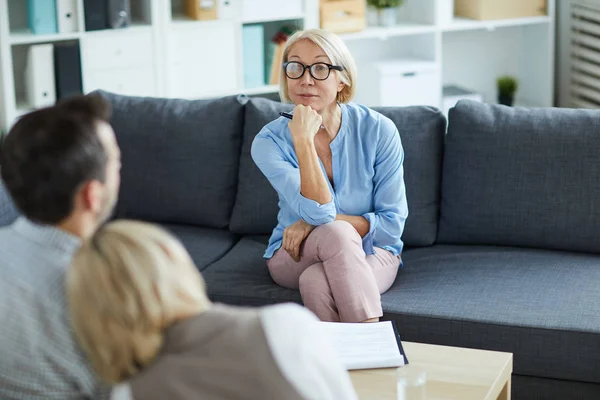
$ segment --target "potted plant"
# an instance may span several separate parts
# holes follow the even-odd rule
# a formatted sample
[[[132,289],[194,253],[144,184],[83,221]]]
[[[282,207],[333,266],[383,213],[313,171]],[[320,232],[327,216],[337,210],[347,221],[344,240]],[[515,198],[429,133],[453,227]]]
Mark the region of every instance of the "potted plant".
[[[506,75],[507,76],[502,76],[497,79],[498,97],[498,102],[503,105],[512,106],[514,101],[515,94],[518,89],[518,81],[515,77]]]
[[[367,4],[376,10],[378,23],[381,26],[393,26],[397,24],[397,8],[403,4],[405,0],[367,0]]]

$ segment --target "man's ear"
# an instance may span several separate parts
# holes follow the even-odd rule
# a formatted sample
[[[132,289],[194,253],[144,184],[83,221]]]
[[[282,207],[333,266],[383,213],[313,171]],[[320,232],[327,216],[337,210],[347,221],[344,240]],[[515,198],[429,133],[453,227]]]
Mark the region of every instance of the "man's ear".
[[[100,213],[102,209],[103,204],[103,195],[104,185],[97,180],[90,180],[83,185],[78,193],[78,197],[84,210],[91,211],[94,213]]]

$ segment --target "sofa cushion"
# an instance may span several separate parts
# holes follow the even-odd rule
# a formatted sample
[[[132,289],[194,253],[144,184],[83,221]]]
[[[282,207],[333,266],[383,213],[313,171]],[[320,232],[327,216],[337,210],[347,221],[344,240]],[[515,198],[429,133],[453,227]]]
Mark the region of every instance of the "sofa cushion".
[[[445,119],[439,111],[426,107],[408,107],[404,108],[374,108],[389,118],[398,126],[405,152],[404,173],[409,211],[409,215],[406,223],[403,239],[405,246],[419,246],[432,244],[436,239],[439,208],[441,165],[445,127]],[[240,171],[237,196],[230,225],[232,231],[242,234],[270,234],[277,223],[278,203],[277,195],[267,180],[253,162],[250,153],[251,144],[257,133],[269,122],[279,117],[279,111],[290,111],[293,106],[265,99],[253,98],[247,103],[244,131],[244,141],[240,162]]]
[[[600,369],[595,367],[600,356],[600,287],[600,256],[589,254],[509,247],[437,245],[429,248],[407,250],[403,255],[404,265],[391,289],[382,296],[385,319],[396,320],[402,340],[512,352],[514,356],[514,374],[600,383]]]
[[[196,266],[200,271],[204,270],[207,266],[223,257],[235,244],[239,239],[235,234],[223,229],[215,229],[173,224],[162,224],[161,226],[176,236],[182,243],[192,258]]]
[[[405,223],[405,228],[402,238],[404,243],[407,247],[426,246],[433,244],[437,236],[440,202],[442,158],[446,125],[446,119],[440,111],[434,108],[413,106],[414,107],[375,107],[374,109],[392,120],[398,128],[401,138],[405,154],[404,167],[404,176],[409,214]]]
[[[2,180],[0,178],[0,227],[4,226],[9,225],[16,220],[20,213],[17,210]]]
[[[242,133],[244,100],[234,96],[211,100],[160,99],[123,96],[100,91],[111,102],[113,109],[112,123],[122,153],[121,190],[115,213],[117,217],[146,219],[157,222],[191,224],[214,228],[223,228],[228,226],[237,187],[238,164]]]
[[[291,301],[301,304],[300,291],[286,289],[275,284],[269,274],[263,255],[268,239],[267,235],[260,237],[244,237],[222,258],[201,272],[207,284],[208,294],[213,301],[236,305],[251,306],[259,306],[276,303]]]
[[[440,243],[509,245],[539,248],[600,252],[600,208],[597,203],[600,195],[600,111],[540,108],[528,109],[485,104],[471,101],[462,101],[450,111],[448,132],[444,154],[440,227],[438,239]]]
[[[292,105],[261,98],[252,98],[246,103],[243,142],[241,153],[237,193],[230,224],[230,230],[236,233],[253,235],[270,234],[277,224],[278,202],[278,197],[275,191],[254,162],[250,154],[252,143],[255,137],[267,123],[279,117],[279,112],[284,111],[288,112],[292,110]]]

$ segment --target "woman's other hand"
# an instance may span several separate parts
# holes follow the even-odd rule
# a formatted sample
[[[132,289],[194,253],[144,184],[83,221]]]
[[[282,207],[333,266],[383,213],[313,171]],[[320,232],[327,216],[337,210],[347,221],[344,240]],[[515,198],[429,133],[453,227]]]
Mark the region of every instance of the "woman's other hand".
[[[319,130],[322,123],[322,116],[315,111],[310,106],[298,105],[294,108],[294,114],[293,118],[288,125],[294,141],[305,139],[312,140]]]
[[[304,240],[305,240],[315,227],[305,222],[305,221],[301,219],[284,229],[282,244],[283,249],[291,256],[294,261],[299,262],[301,258],[300,255],[300,248]]]

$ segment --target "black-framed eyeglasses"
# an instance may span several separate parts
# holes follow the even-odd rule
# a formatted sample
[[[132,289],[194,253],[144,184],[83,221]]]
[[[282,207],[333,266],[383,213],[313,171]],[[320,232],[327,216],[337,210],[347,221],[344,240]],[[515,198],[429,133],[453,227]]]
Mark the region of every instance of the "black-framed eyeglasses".
[[[284,62],[283,66],[286,76],[290,79],[300,79],[304,74],[307,69],[312,77],[317,80],[325,80],[329,77],[331,70],[343,71],[344,67],[328,64],[329,63],[318,62],[311,65],[305,65],[299,62],[295,61]]]

